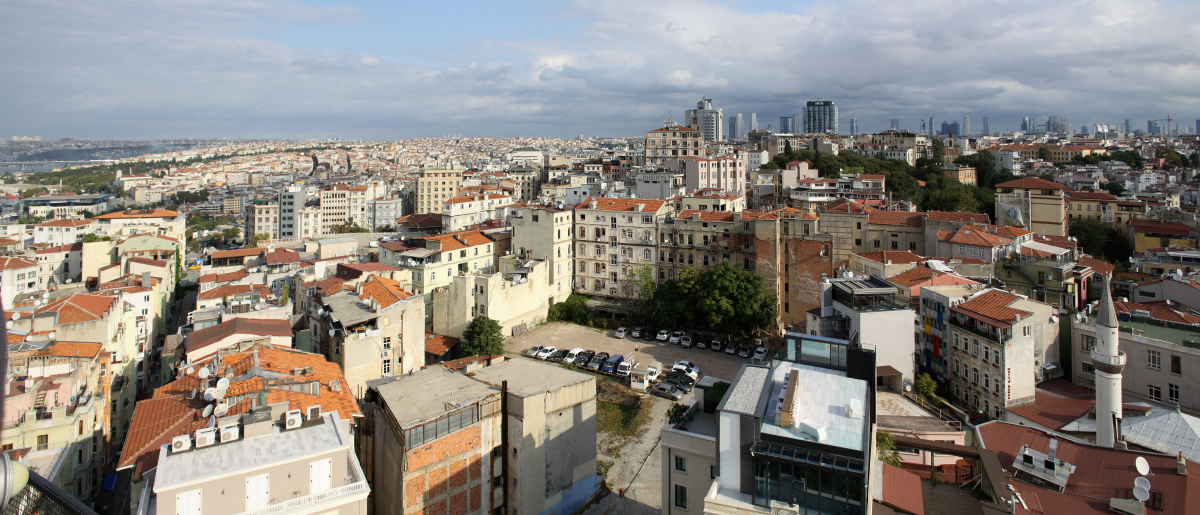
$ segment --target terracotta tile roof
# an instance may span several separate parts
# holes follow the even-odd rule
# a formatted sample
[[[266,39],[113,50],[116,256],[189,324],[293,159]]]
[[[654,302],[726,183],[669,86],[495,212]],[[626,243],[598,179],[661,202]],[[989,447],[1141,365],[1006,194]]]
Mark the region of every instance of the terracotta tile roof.
[[[149,238],[156,239],[160,239],[176,243],[180,243],[178,239],[157,234],[143,233],[139,233],[141,234],[132,235],[118,240],[118,245],[122,244],[130,240],[134,239]]]
[[[1083,200],[1102,201],[1116,201],[1118,198],[1114,195],[1107,193],[1066,190],[1066,195],[1072,200],[1079,201]]]
[[[296,250],[285,248],[281,248],[269,251],[264,254],[264,260],[266,265],[274,265],[294,263],[300,263],[300,258],[298,253]]]
[[[213,259],[224,259],[240,257],[258,256],[264,253],[266,249],[254,247],[256,248],[249,248],[226,250],[213,252],[210,257]]]
[[[504,362],[507,358],[502,355],[492,355],[488,356],[471,356],[438,363],[450,370],[462,372],[466,370],[469,365],[491,362],[491,364],[496,364]]]
[[[269,295],[263,285],[233,284],[226,284],[201,292],[197,296],[198,300],[207,300],[220,299],[226,296],[244,295],[257,290],[263,298]]]
[[[993,325],[1001,327],[1009,327],[1015,322],[1018,316],[1023,317],[1031,316],[1032,312],[1009,307],[1013,303],[1021,299],[1015,295],[997,289],[990,289],[973,296],[968,300],[950,308],[954,311],[974,316],[976,318],[984,318]]]
[[[54,301],[36,309],[34,313],[57,312],[57,325],[93,321],[103,319],[116,303],[118,299],[114,297],[77,293]],[[106,337],[104,334],[98,337]]]
[[[894,466],[884,463],[882,474],[882,504],[901,512],[916,515],[924,515],[924,501],[922,491],[921,478],[915,474]]]
[[[456,338],[435,334],[426,330],[425,349],[425,353],[437,356],[441,356],[447,353],[458,341]]]
[[[852,254],[858,256],[863,259],[883,264],[908,264],[921,263],[927,261],[927,258],[915,254],[909,251],[883,251],[879,252],[858,253]]]
[[[1062,184],[1056,182],[1050,181],[1036,177],[1027,177],[996,184],[995,188],[1034,189],[1059,190],[1066,189]]]
[[[1133,220],[1129,222],[1131,228],[1136,232],[1160,234],[1167,234],[1185,236],[1196,230],[1188,226],[1180,223],[1170,222],[1160,222],[1145,220]]]
[[[1056,431],[1085,415],[1090,411],[1094,397],[1094,393],[1082,387],[1075,385],[1064,379],[1056,379],[1040,384],[1035,390],[1035,399],[1033,403],[1009,408],[1010,412],[1048,428]]]
[[[11,270],[29,268],[38,266],[36,262],[14,257],[0,257],[0,270]]]
[[[373,299],[378,303],[380,308],[386,308],[413,295],[414,294],[404,291],[399,282],[391,279],[373,275],[364,282],[361,287],[362,292],[360,299]]]
[[[950,212],[935,211],[928,211],[926,214],[928,220],[964,223],[982,224],[986,224],[990,222],[989,215],[982,213]]]
[[[54,341],[36,353],[37,356],[73,357],[86,358],[94,358],[98,356],[103,348],[101,343]]]
[[[929,280],[929,279],[945,274],[926,267],[915,267],[887,278],[889,282],[907,287],[911,287]]]
[[[950,260],[950,263],[973,264],[981,265],[984,264],[988,264],[987,262],[979,258],[961,257],[955,257]]]
[[[135,263],[148,265],[158,267],[166,267],[168,262],[161,260],[155,260],[147,258],[139,257],[132,257],[126,261],[130,263]]]
[[[407,215],[396,220],[397,224],[401,224],[408,228],[421,230],[424,229],[436,229],[442,227],[442,217],[440,213],[425,213],[423,214],[417,214]]]
[[[14,245],[20,243],[19,241],[7,238],[0,238],[0,246],[5,246]]]
[[[90,219],[75,220],[77,219],[55,219],[37,225],[40,227],[80,227],[90,225],[94,221]]]
[[[948,230],[939,230],[936,234],[936,239],[939,241],[949,242],[955,235],[956,231]]]
[[[288,402],[288,409],[304,409],[310,406],[320,406],[322,411],[336,411],[343,420],[351,420],[362,415],[339,367],[320,355],[265,345],[257,345],[245,351],[220,354],[221,368],[215,376],[225,376],[226,369],[234,375],[225,398],[247,397],[230,405],[228,415],[248,413],[253,403],[253,394],[263,390],[267,404]],[[134,477],[154,466],[160,447],[175,436],[191,433],[207,426],[208,420],[199,416],[206,403],[200,398],[189,400],[190,393],[207,388],[196,375],[184,375],[156,390],[152,398],[138,402],[118,467],[123,469],[135,466]],[[287,377],[265,381],[262,376],[247,376],[252,366],[260,366],[264,371],[283,374]],[[285,389],[289,384],[314,382],[319,384],[317,394]],[[216,359],[216,355],[198,361],[197,365],[208,365]]]
[[[126,212],[122,211],[95,216],[94,219],[123,219],[146,218],[176,218],[179,214],[175,211],[160,209],[156,209],[152,211],[144,210]]]
[[[231,272],[219,274],[209,274],[203,275],[199,278],[198,283],[205,283],[214,282],[218,283],[236,281],[244,278],[248,276],[248,272],[244,269]]]
[[[1111,275],[1115,268],[1114,265],[1105,261],[1085,255],[1077,259],[1076,262],[1081,265],[1090,267],[1097,272],[1111,277]]]
[[[380,243],[380,247],[387,249],[394,252],[403,252],[412,248],[408,246],[402,241],[390,241],[386,242]]]
[[[1190,325],[1200,325],[1200,316],[1198,316],[1180,311],[1168,306],[1116,301],[1114,303],[1117,313],[1121,313],[1133,315],[1135,310],[1140,310],[1148,312],[1150,318],[1161,321],[1172,322]]]
[[[63,252],[78,251],[82,251],[83,247],[83,243],[75,243],[68,245],[63,245],[45,248],[35,251],[36,254],[47,254]]]
[[[823,208],[823,212],[828,213],[862,214],[869,213],[876,209],[849,199],[839,199],[826,204]]]
[[[293,333],[290,325],[284,320],[236,318],[217,325],[194,331],[188,335],[185,343],[187,352],[198,350],[234,335],[261,336],[284,336],[291,337]]]
[[[638,204],[643,206],[641,212],[649,214],[655,213],[661,209],[666,202],[662,200],[611,198],[604,197],[600,198],[593,197],[575,206],[576,209],[583,210],[596,209],[594,210],[636,212]],[[596,202],[597,206],[594,208],[590,207],[590,202]]]
[[[977,246],[994,247],[1010,243],[1011,239],[988,232],[989,226],[973,225],[966,225],[958,230],[949,241],[955,243]]]
[[[707,222],[729,223],[734,222],[739,214],[742,221],[750,221],[760,219],[765,219],[766,214],[759,211],[744,211],[737,213],[729,211],[693,210],[684,210],[679,213],[677,220],[693,220],[695,215],[699,215],[699,220]],[[779,211],[768,213],[777,215]]]
[[[992,233],[997,235],[1015,239],[1025,236],[1034,234],[1033,232],[1020,227],[1012,226],[980,225],[976,227],[989,227]]]
[[[914,227],[922,227],[924,224],[924,213],[918,212],[884,211],[882,210],[869,211],[868,218],[869,223],[882,225]]]

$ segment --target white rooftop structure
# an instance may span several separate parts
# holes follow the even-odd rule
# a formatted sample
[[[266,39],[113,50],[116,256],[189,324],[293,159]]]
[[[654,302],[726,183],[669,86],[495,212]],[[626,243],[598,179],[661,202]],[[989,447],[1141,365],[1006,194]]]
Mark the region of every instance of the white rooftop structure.
[[[865,381],[847,377],[845,372],[784,361],[769,372],[770,393],[761,433],[795,438],[858,451],[866,449],[869,421],[865,419],[864,407],[868,401],[868,386]],[[793,425],[783,426],[781,413],[785,405],[789,376],[793,374],[796,378],[795,398],[791,401]]]
[[[1182,413],[1176,410],[1165,411],[1165,412],[1144,417],[1127,417],[1122,420],[1122,430],[1125,442],[1167,454],[1182,452],[1185,459],[1195,462],[1200,462],[1200,418]]]

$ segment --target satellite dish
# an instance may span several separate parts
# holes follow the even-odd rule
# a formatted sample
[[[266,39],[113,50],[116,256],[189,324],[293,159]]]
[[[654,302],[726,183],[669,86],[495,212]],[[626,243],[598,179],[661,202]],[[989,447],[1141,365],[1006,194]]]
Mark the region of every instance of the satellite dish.
[[[56,338],[56,331],[51,331],[48,336],[52,340]]]
[[[1149,500],[1149,493],[1148,489],[1139,486],[1134,488],[1134,496],[1138,501],[1145,502]]]
[[[224,416],[229,410],[228,406],[223,403],[217,404],[214,410],[214,414],[219,417]]]
[[[264,304],[262,303],[258,303],[255,307],[256,310],[262,310],[264,306]]]
[[[5,323],[7,329],[11,329],[13,326],[13,321],[9,320],[11,321],[7,321],[6,324]]]
[[[1149,491],[1151,485],[1150,481],[1144,477],[1140,476],[1135,478],[1134,483],[1136,488],[1144,488]]]
[[[218,388],[213,390],[213,396],[215,400],[223,400],[226,394],[226,390],[222,388]]]
[[[188,367],[186,370],[186,374],[189,375],[191,375],[195,373],[195,368],[193,367]]]
[[[205,379],[209,377],[210,372],[208,368],[207,367],[203,367],[201,368],[200,368],[197,374],[200,379]]]
[[[48,290],[47,292],[43,292],[42,297],[44,299],[48,299],[49,295],[49,294]]]
[[[203,396],[206,401],[211,402],[215,400],[213,393],[216,390],[213,388],[209,388],[204,391]]]
[[[1136,469],[1140,475],[1145,476],[1150,473],[1150,466],[1147,460],[1143,457],[1140,456],[1135,459],[1135,465]]]
[[[21,316],[20,312],[14,312],[12,316],[12,320],[19,320]]]
[[[207,418],[212,414],[214,410],[212,405],[205,405],[205,406],[202,411],[202,417]]]
[[[328,332],[329,336],[333,337],[335,334],[335,329],[330,329]]]
[[[227,389],[230,384],[230,379],[223,377],[218,380],[216,384],[216,388],[223,391]]]
[[[69,278],[65,280],[65,283],[68,284],[72,283],[72,279]]]

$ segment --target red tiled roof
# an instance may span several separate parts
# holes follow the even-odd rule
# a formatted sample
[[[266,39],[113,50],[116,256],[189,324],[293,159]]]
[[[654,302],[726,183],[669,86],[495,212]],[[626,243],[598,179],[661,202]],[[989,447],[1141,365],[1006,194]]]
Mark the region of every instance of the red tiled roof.
[[[197,295],[198,300],[207,300],[220,299],[226,296],[242,295],[250,293],[258,289],[264,298],[267,294],[261,290],[266,290],[262,285],[236,284],[225,284],[202,292]]]
[[[442,356],[451,349],[454,345],[458,343],[457,339],[452,337],[441,335],[426,331],[425,348],[425,353],[437,356]]]
[[[198,283],[218,282],[217,283],[236,281],[244,278],[248,276],[248,272],[244,269],[221,274],[209,274],[203,275],[199,278]]]
[[[77,293],[57,300],[36,309],[34,313],[57,312],[57,325],[83,322],[88,322],[103,319],[118,300],[114,297]]]
[[[968,300],[950,308],[953,311],[985,318],[994,325],[1002,327],[1007,327],[1014,323],[1018,315],[1022,317],[1032,316],[1032,312],[1009,307],[1009,305],[1021,299],[1013,294],[993,289],[975,295]]]
[[[83,247],[83,243],[75,243],[73,244],[56,246],[42,249],[35,251],[36,254],[44,254],[74,251],[82,251]]]
[[[359,297],[364,300],[369,298],[375,300],[379,305],[380,309],[386,308],[413,295],[414,294],[404,291],[399,282],[394,280],[378,276],[370,276],[362,285],[362,293]]]
[[[408,228],[420,230],[425,229],[433,229],[442,227],[442,217],[440,213],[425,213],[423,214],[417,214],[407,215],[396,220],[397,224],[401,224]]]
[[[38,266],[36,262],[14,257],[0,257],[0,270],[11,270],[29,268]]]
[[[1145,220],[1131,220],[1129,223],[1131,228],[1136,232],[1162,234],[1168,234],[1186,236],[1195,230],[1188,226],[1180,223],[1172,222],[1160,222]]]
[[[879,252],[858,253],[852,254],[858,256],[863,259],[883,264],[908,264],[921,263],[927,261],[927,258],[915,254],[909,251],[883,251]]]
[[[147,258],[141,257],[132,257],[126,261],[130,263],[135,263],[148,265],[158,267],[163,267],[167,266],[167,262],[162,260],[155,260]]]
[[[1064,379],[1055,379],[1038,386],[1035,390],[1035,399],[1033,403],[1020,406],[1011,407],[1007,410],[1014,414],[1053,430],[1058,430],[1088,413],[1094,400],[1094,393],[1082,387],[1075,385]]]
[[[632,199],[616,198],[608,198],[606,197],[598,198],[592,197],[574,207],[581,210],[592,209],[607,211],[620,211],[637,212],[637,205],[642,205],[641,213],[656,213],[666,202],[662,200]],[[590,202],[596,202],[596,208],[590,207]]]
[[[1116,201],[1118,198],[1114,195],[1107,193],[1066,190],[1067,196],[1072,200],[1078,201],[1082,200],[1103,201]]]
[[[968,245],[990,247],[1000,246],[1009,242],[1010,238],[1005,237],[994,234],[988,231],[989,226],[973,225],[968,225],[959,229],[949,241],[952,243],[958,243]]]
[[[1114,265],[1105,261],[1084,255],[1076,260],[1077,264],[1089,267],[1099,273],[1110,276],[1115,269]]]
[[[922,227],[924,224],[924,213],[920,212],[886,211],[880,210],[869,211],[868,218],[869,223],[882,225],[914,227]]]
[[[185,342],[187,351],[193,351],[207,346],[234,335],[267,336],[286,336],[291,337],[293,333],[287,321],[279,320],[236,318],[217,325],[197,330],[189,334]]]
[[[75,220],[77,219],[55,219],[37,225],[40,227],[79,227],[89,225],[94,221],[90,219]]]
[[[265,249],[255,247],[251,248],[236,249],[212,252],[211,259],[224,259],[240,257],[258,256],[264,253]]]
[[[1168,306],[1117,301],[1113,303],[1117,312],[1131,314],[1136,310],[1142,310],[1149,313],[1149,317],[1156,320],[1191,325],[1200,325],[1200,317],[1192,314],[1183,312],[1172,308]]]
[[[297,251],[289,248],[279,248],[264,254],[264,260],[266,265],[275,265],[293,263],[299,263],[300,261],[299,255]]]
[[[36,353],[37,356],[48,356],[72,358],[74,357],[87,358],[93,358],[98,356],[102,349],[102,343],[54,341]]]
[[[915,474],[885,463],[882,472],[882,504],[899,511],[915,515],[924,515],[924,502],[921,478]]]
[[[839,199],[825,205],[822,210],[826,213],[866,214],[876,209],[849,199]]]
[[[145,218],[176,218],[179,214],[175,211],[160,209],[156,209],[152,211],[144,210],[126,212],[122,211],[95,216],[94,219],[122,219]]]

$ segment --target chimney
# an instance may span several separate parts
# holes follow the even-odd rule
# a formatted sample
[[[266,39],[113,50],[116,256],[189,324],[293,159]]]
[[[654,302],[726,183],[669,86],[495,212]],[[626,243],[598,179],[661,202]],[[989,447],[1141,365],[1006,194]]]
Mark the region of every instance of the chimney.
[[[1054,461],[1056,457],[1056,453],[1058,445],[1057,439],[1052,438],[1049,443],[1049,446],[1047,456],[1047,460]]]
[[[1179,451],[1176,462],[1177,474],[1183,476],[1187,476],[1187,463],[1183,456],[1182,451]]]
[[[697,212],[692,213],[691,220],[696,221],[700,220],[701,218],[701,213],[697,211]]]

